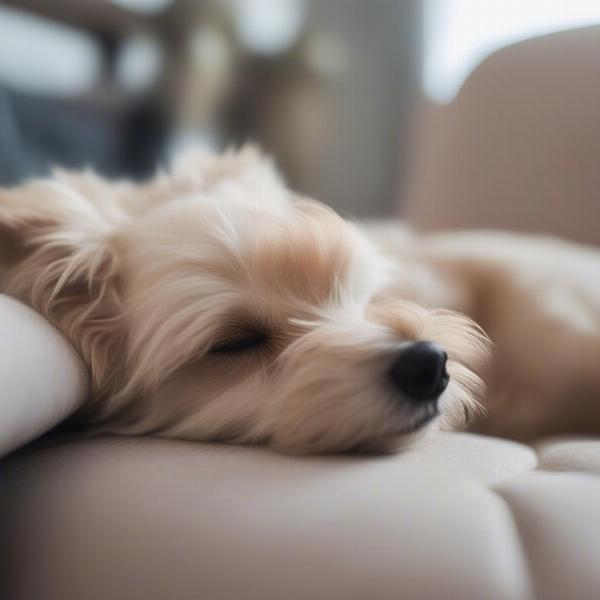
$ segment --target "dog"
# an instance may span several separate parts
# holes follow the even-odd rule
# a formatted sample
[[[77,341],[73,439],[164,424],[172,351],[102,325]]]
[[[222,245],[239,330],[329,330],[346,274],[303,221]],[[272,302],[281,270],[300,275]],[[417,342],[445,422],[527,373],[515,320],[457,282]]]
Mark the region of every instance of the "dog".
[[[488,232],[419,235],[397,223],[356,224],[343,219],[329,208],[288,191],[270,160],[251,147],[214,157],[190,151],[147,184],[108,181],[90,172],[56,171],[52,177],[0,191],[0,290],[32,306],[54,324],[81,354],[90,372],[90,398],[71,420],[92,433],[151,434],[190,440],[267,445],[288,453],[394,452],[437,430],[469,425],[472,430],[524,440],[561,431],[600,431],[600,256],[596,250],[549,238]]]

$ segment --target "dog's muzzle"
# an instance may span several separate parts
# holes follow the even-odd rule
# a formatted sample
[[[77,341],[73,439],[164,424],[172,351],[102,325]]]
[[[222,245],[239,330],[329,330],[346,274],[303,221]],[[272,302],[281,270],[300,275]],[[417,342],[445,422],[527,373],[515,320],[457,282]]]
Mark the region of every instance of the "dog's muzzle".
[[[439,345],[428,341],[420,341],[410,343],[401,349],[392,366],[391,374],[393,385],[402,392],[403,396],[418,405],[435,407],[439,397],[447,387],[449,379],[446,369],[447,354]]]

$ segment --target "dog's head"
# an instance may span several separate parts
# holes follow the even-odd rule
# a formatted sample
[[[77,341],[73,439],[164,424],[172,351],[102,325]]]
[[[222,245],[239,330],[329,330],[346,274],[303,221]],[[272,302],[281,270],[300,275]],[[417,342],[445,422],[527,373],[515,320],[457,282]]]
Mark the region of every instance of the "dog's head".
[[[58,325],[80,351],[90,367],[94,393],[83,413],[96,430],[130,433],[153,433],[189,439],[271,444],[289,452],[326,452],[362,449],[393,451],[435,422],[457,422],[471,409],[481,384],[472,369],[485,353],[485,337],[471,321],[450,311],[425,309],[387,292],[394,268],[377,253],[360,230],[322,205],[294,198],[267,162],[250,149],[218,158],[189,157],[171,172],[144,186],[108,183],[91,174],[58,174],[54,179],[0,192],[0,229],[14,241],[3,289],[30,303]]]

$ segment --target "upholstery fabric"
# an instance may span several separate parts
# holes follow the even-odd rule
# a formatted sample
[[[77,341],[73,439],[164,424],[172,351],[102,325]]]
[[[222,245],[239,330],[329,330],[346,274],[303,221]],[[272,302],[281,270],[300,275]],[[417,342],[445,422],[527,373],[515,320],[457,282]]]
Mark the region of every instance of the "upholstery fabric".
[[[600,154],[600,120],[597,115],[600,104],[600,25],[547,35],[514,44],[494,53],[474,70],[451,105],[426,105],[416,130],[416,150],[410,170],[410,182],[404,191],[405,201],[401,211],[402,217],[418,228],[427,230],[489,228],[549,233],[596,245],[600,244],[600,204],[598,200],[600,177],[597,158]]]
[[[0,554],[4,560],[4,598],[19,600],[182,599],[243,600],[461,599],[594,599],[600,589],[600,477],[598,440],[559,440],[533,449],[513,442],[449,432],[399,455],[388,457],[287,457],[262,449],[198,444],[151,438],[102,437],[85,441],[76,440],[12,457],[0,465]]]

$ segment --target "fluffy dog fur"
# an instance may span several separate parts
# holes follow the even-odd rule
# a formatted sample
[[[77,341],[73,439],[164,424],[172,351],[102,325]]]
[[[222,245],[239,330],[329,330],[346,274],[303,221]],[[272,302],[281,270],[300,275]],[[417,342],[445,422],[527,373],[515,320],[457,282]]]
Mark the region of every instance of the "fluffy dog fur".
[[[76,419],[92,431],[160,435],[196,440],[270,444],[289,452],[391,451],[437,427],[459,427],[475,410],[484,390],[481,377],[489,343],[478,322],[490,333],[498,349],[488,378],[487,417],[475,419],[475,429],[521,438],[563,430],[600,429],[599,393],[600,261],[596,251],[554,240],[489,233],[416,236],[396,224],[356,227],[322,205],[299,198],[287,190],[268,161],[251,149],[216,157],[187,154],[169,171],[143,186],[103,180],[92,173],[56,172],[55,177],[0,191],[0,289],[38,309],[68,337],[89,366],[92,393]],[[404,401],[390,383],[389,370],[398,350],[409,340],[435,340],[447,353],[450,384],[439,400],[440,419],[416,431],[425,409]]]

